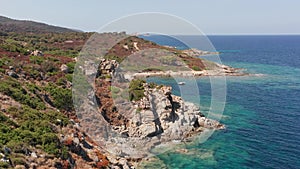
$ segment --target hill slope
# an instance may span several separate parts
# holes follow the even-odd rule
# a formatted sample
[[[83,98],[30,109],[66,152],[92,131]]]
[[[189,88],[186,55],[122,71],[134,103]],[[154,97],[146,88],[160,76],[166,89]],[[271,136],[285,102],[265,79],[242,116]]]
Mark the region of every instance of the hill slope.
[[[51,33],[49,32],[56,33],[77,32],[79,32],[74,30],[56,26],[54,26],[42,23],[32,21],[22,20],[18,20],[12,19],[2,16],[0,16],[0,32],[4,32],[7,33],[11,32],[24,33],[26,32],[27,33],[31,32],[36,33]]]

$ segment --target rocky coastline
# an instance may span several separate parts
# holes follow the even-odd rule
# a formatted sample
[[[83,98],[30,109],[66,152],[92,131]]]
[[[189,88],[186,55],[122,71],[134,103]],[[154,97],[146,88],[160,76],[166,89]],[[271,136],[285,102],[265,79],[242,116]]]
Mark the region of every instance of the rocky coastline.
[[[143,92],[143,97],[137,100],[128,101],[126,98],[122,98],[122,92],[116,93],[110,97],[110,101],[107,100],[104,90],[99,90],[100,93],[96,95],[102,106],[102,101],[110,102],[110,108],[106,103],[106,107],[101,107],[102,114],[105,118],[106,122],[110,127],[110,130],[106,136],[105,140],[100,138],[100,142],[105,142],[102,148],[107,150],[107,154],[105,154],[114,167],[122,166],[122,168],[129,168],[138,165],[142,161],[156,154],[151,151],[160,146],[172,147],[193,140],[193,137],[199,135],[205,130],[218,130],[225,129],[225,126],[217,121],[206,117],[195,104],[184,101],[181,97],[172,94],[172,87],[168,86],[163,86],[144,82],[137,88],[141,88]],[[114,90],[121,91],[127,87],[122,89],[120,82],[127,83],[134,80],[138,80],[138,77],[128,80],[126,76],[118,76],[115,71],[116,66],[115,61],[102,60],[100,64],[100,71],[96,84],[107,86],[113,86]],[[115,83],[110,80],[100,78],[106,76],[109,74],[116,78]]]
[[[105,155],[115,168],[122,166],[121,168],[130,168],[137,167],[141,161],[146,161],[156,155],[152,150],[159,147],[161,153],[165,147],[167,152],[168,147],[174,147],[192,141],[194,137],[200,134],[205,130],[220,130],[225,129],[225,126],[217,121],[207,118],[201,113],[199,108],[192,103],[186,102],[180,97],[172,94],[172,88],[168,86],[152,87],[146,83],[144,85],[144,97],[137,101],[132,102],[133,111],[126,115],[128,121],[127,125],[116,126],[112,126],[114,132],[122,134],[122,137],[109,137],[106,141],[105,147],[109,152]]]
[[[188,49],[181,51],[184,53],[190,56],[195,57],[207,55],[216,55],[220,53],[218,52],[214,52],[201,50],[193,48],[189,49]]]
[[[197,77],[216,76],[246,76],[250,75],[249,73],[242,71],[244,70],[239,68],[235,68],[228,66],[219,64],[215,64],[218,66],[216,68],[209,70],[202,70],[196,71],[197,70],[170,71],[155,71],[137,72],[135,73],[127,72],[126,76],[128,79],[137,78],[159,77]]]

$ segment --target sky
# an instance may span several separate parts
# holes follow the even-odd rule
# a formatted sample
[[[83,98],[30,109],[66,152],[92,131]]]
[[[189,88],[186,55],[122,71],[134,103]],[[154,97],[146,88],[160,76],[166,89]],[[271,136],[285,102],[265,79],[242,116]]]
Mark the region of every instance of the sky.
[[[74,0],[53,0],[49,1],[37,0],[0,0],[0,15],[16,19],[21,19],[32,20],[54,25],[77,29],[85,31],[96,31],[104,25],[112,21],[125,16],[143,12],[160,12],[177,16],[183,18],[198,27],[204,33],[209,35],[212,34],[224,35],[241,34],[247,35],[258,34],[300,34],[300,0],[206,0],[148,0],[150,1],[142,0],[88,0],[84,1]]]

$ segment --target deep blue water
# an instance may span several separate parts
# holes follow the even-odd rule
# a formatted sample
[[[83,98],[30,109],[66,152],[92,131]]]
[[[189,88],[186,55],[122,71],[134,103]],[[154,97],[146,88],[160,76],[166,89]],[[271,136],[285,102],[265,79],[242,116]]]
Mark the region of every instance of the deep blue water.
[[[272,168],[277,169],[294,168],[292,169],[300,168],[300,54],[300,36],[210,36],[209,38],[217,51],[221,52],[220,57],[223,63],[235,67],[245,68],[248,72],[252,73],[263,74],[263,76],[235,77],[227,77],[227,97],[225,110],[221,122],[227,126],[227,130],[215,132],[206,142],[193,145],[187,148],[193,153],[187,155],[174,152],[165,153],[158,156],[161,161],[169,168],[250,168],[261,169]],[[209,78],[201,78],[197,80],[201,102],[195,104],[200,104],[201,109],[204,113],[209,111],[211,91]],[[187,47],[176,40],[151,36],[146,38],[165,45],[172,45],[181,48]],[[175,94],[179,94],[179,88],[174,80],[165,78],[152,78],[150,80],[165,84],[172,85]],[[198,95],[192,92],[191,96],[183,99],[193,102],[193,94]]]

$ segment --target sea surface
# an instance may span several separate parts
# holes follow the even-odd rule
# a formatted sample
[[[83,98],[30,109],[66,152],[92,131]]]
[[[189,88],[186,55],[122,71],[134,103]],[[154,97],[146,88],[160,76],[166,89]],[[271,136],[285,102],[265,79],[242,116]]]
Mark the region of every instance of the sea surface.
[[[226,104],[221,122],[226,125],[227,130],[217,131],[204,143],[197,143],[187,147],[190,153],[168,152],[158,155],[160,163],[155,166],[148,165],[148,168],[158,168],[162,167],[169,168],[199,169],[204,168],[241,169],[245,168],[264,169],[293,169],[300,168],[300,36],[208,36],[211,42],[217,51],[221,52],[220,56],[222,63],[228,65],[239,68],[243,68],[248,72],[254,74],[259,74],[262,76],[226,77],[226,83],[227,87]],[[192,92],[183,99],[194,103],[200,105],[202,112],[208,113],[211,101],[211,86],[209,78],[199,78],[197,81],[200,93]],[[183,49],[187,47],[174,39],[161,36],[148,36],[144,39],[152,40],[160,44],[174,46]],[[180,88],[172,78],[152,78],[148,81],[171,85],[175,94],[180,94]],[[194,100],[196,95],[200,95],[200,103]],[[192,39],[196,37],[188,36],[184,38]]]

